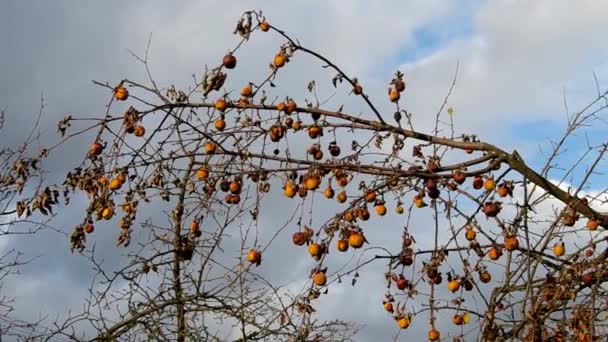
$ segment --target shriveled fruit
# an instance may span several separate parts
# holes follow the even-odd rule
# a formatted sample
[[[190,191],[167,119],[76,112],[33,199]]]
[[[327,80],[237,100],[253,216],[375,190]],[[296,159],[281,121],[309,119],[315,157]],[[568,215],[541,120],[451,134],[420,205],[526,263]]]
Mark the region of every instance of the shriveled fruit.
[[[345,221],[350,222],[354,221],[355,217],[353,211],[348,210],[350,211],[345,212],[343,217]]]
[[[427,206],[427,205],[424,201],[424,200],[421,195],[416,195],[414,198],[414,203],[417,208],[422,208]]]
[[[114,96],[117,100],[121,101],[124,101],[128,99],[129,93],[127,89],[123,86],[119,86],[115,88],[114,89]]]
[[[397,318],[397,323],[400,329],[406,329],[408,328],[410,324],[410,320],[406,316],[402,316],[402,317]]]
[[[398,102],[400,98],[400,94],[397,90],[393,88],[389,93],[389,100],[392,102]]]
[[[473,188],[476,189],[480,189],[483,187],[484,183],[483,179],[481,176],[477,175],[473,177]]]
[[[352,232],[348,238],[348,242],[350,246],[356,249],[360,248],[362,247],[364,243],[364,239],[363,235],[357,232]]]
[[[489,217],[496,217],[500,211],[501,210],[501,206],[500,202],[485,202],[482,211]]]
[[[241,89],[241,95],[244,97],[250,97],[253,93],[253,91],[251,85],[249,84]]]
[[[293,113],[297,110],[297,105],[295,101],[293,100],[289,100],[285,109],[285,113],[288,115],[292,114]]]
[[[324,272],[321,272],[319,271],[314,274],[313,279],[314,284],[318,286],[323,286],[326,284],[327,280],[327,278]]]
[[[145,133],[145,127],[141,125],[136,125],[134,128],[133,134],[137,137],[142,137]]]
[[[357,84],[356,84],[353,89],[353,93],[356,95],[361,95],[363,93],[363,89],[361,85]]]
[[[295,232],[292,236],[292,240],[295,245],[301,246],[305,244],[308,239],[305,233],[303,232]]]
[[[94,156],[98,156],[102,153],[103,149],[103,145],[102,144],[98,142],[94,142],[90,147],[89,151],[90,155]]]
[[[348,250],[349,246],[348,240],[342,239],[341,239],[337,241],[336,246],[339,251],[344,252]]]
[[[505,240],[504,245],[506,250],[508,251],[512,251],[516,250],[519,246],[519,244],[518,240],[516,236],[508,236]]]
[[[215,101],[217,102],[214,103],[214,107],[219,111],[223,113],[224,112],[225,112],[228,107],[228,101],[227,101],[223,98],[221,98]]]
[[[396,79],[394,83],[395,90],[399,91],[397,92],[402,92],[405,90],[406,86],[405,82],[401,79]]]
[[[466,180],[466,175],[463,171],[459,170],[458,170],[453,173],[452,178],[457,184],[463,184]]]
[[[233,69],[236,67],[237,61],[236,57],[231,54],[228,54],[224,56],[222,60],[222,65],[228,69]]]

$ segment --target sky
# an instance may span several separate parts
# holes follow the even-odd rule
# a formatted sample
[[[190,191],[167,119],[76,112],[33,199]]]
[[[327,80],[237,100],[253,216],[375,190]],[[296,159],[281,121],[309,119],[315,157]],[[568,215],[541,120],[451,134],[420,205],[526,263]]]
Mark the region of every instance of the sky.
[[[92,83],[93,79],[113,84],[124,77],[145,81],[145,71],[129,53],[129,49],[142,55],[151,34],[150,67],[158,84],[188,87],[193,73],[200,76],[206,65],[213,65],[238,41],[232,32],[239,15],[247,9],[261,9],[273,25],[285,30],[307,47],[320,52],[344,68],[345,73],[358,77],[371,96],[377,98],[382,112],[391,113],[391,105],[385,100],[387,84],[396,70],[403,71],[408,85],[403,101],[419,130],[428,131],[458,69],[456,85],[448,104],[453,107],[456,132],[477,134],[483,140],[509,151],[515,149],[534,167],[540,167],[544,159],[539,147],[548,148],[548,138],[556,138],[563,132],[568,116],[597,96],[594,73],[602,90],[606,88],[608,76],[608,46],[606,41],[608,2],[588,0],[486,1],[413,0],[409,1],[254,1],[234,0],[229,2],[184,0],[177,3],[157,1],[120,1],[88,2],[31,0],[4,2],[0,17],[0,106],[7,114],[5,126],[9,128],[0,132],[0,146],[17,144],[38,112],[41,96],[46,104],[41,124],[49,142],[55,140],[56,121],[67,114],[97,118],[104,113],[109,94]],[[22,274],[8,283],[7,292],[18,299],[17,316],[28,320],[42,313],[53,315],[79,306],[91,281],[87,261],[68,253],[66,236],[50,231],[0,244],[0,249],[12,245],[28,255],[43,256],[23,269]],[[363,278],[357,287],[336,285],[322,303],[328,318],[333,315],[365,325],[354,340],[365,341],[378,336],[393,338],[397,327],[382,311],[382,269]],[[259,79],[282,40],[275,35],[254,36],[239,56],[239,72],[229,82],[235,88],[251,79]],[[278,81],[279,95],[303,93],[308,80],[317,78],[321,91],[331,95],[330,74],[311,58],[297,56]],[[46,162],[49,181],[61,181],[67,165],[73,167],[79,164],[89,137],[83,136]],[[265,272],[279,280],[300,279],[310,264],[294,255],[295,268],[272,261]],[[108,265],[121,265],[120,253],[113,253],[112,234],[100,233],[97,241]],[[585,149],[585,140],[580,136],[572,142],[562,160],[574,158]],[[67,210],[52,223],[68,234],[75,222]],[[589,139],[596,143],[605,140],[606,124],[588,127]],[[362,104],[342,96],[351,109],[369,115]],[[377,232],[377,241],[391,241],[388,232]],[[407,337],[421,336],[427,330],[420,328]],[[345,301],[352,303],[354,310],[341,310]],[[82,204],[74,203],[70,210],[82,209]],[[599,174],[594,180],[598,183],[607,179]],[[365,289],[377,289],[375,298]],[[267,216],[269,226],[277,221]],[[551,176],[560,178],[560,170]],[[281,273],[286,267],[294,271]]]

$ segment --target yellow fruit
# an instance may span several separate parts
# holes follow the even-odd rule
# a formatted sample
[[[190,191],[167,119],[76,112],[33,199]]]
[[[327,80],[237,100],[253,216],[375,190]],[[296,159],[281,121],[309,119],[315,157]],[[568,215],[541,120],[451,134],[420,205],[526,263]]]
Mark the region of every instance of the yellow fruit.
[[[459,281],[454,279],[455,280],[451,280],[453,281],[448,282],[448,289],[452,292],[456,292],[460,289],[460,285]]]
[[[469,313],[464,313],[463,316],[463,322],[464,324],[468,324],[470,321],[470,317]]]
[[[398,206],[395,208],[395,212],[398,214],[403,214],[404,212],[404,208],[402,206]]]
[[[400,94],[396,89],[392,89],[389,94],[389,98],[391,102],[398,102],[400,98]]]
[[[123,184],[123,183],[120,179],[116,178],[113,178],[108,187],[110,190],[114,191],[120,189]]]
[[[556,243],[553,248],[553,252],[555,256],[560,257],[564,255],[565,253],[565,247],[563,242],[558,242],[560,243]]]
[[[344,252],[348,250],[349,246],[348,240],[341,239],[337,241],[336,246],[339,251]]]
[[[317,189],[319,185],[320,181],[320,178],[317,176],[311,176],[310,178],[309,176],[305,183],[306,189],[311,191]]]
[[[488,178],[484,183],[484,189],[487,191],[491,191],[495,189],[496,185],[496,183],[494,179],[492,178]]]
[[[278,53],[280,54],[275,55],[273,62],[273,63],[276,68],[280,68],[284,66],[286,64],[287,60],[286,56],[282,53]]]
[[[296,184],[290,181],[285,186],[284,191],[284,195],[290,198],[292,198],[297,194],[298,190],[298,188]]]
[[[465,233],[465,236],[468,241],[471,241],[475,240],[476,236],[476,232],[472,229],[467,229]]]
[[[258,251],[254,249],[250,249],[250,250],[247,255],[247,260],[251,263],[259,264],[261,261],[261,252]]]
[[[106,220],[108,220],[112,218],[114,213],[112,208],[111,207],[107,207],[103,209],[102,214],[102,218]]]

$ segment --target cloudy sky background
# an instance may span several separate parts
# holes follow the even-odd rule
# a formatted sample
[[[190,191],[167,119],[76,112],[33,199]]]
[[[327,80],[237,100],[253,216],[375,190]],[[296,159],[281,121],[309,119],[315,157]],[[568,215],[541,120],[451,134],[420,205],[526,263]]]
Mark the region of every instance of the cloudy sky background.
[[[116,1],[91,2],[43,1],[6,1],[0,14],[0,108],[7,108],[6,128],[0,134],[0,146],[18,144],[37,113],[42,93],[46,104],[42,124],[50,142],[55,140],[56,121],[67,114],[85,117],[103,116],[110,93],[90,83],[93,79],[113,84],[123,78],[146,81],[145,71],[126,50],[142,54],[152,32],[150,55],[152,74],[161,86],[189,87],[194,72],[199,78],[205,65],[216,65],[223,54],[234,46],[238,38],[231,34],[237,19],[247,9],[262,9],[271,23],[298,38],[302,44],[331,58],[349,74],[358,77],[389,119],[393,109],[385,99],[386,85],[397,68],[405,73],[408,84],[403,104],[414,114],[416,129],[428,130],[460,63],[457,85],[448,104],[453,105],[457,132],[476,132],[482,140],[519,151],[532,166],[542,165],[542,155],[537,146],[562,133],[566,121],[565,96],[571,113],[596,96],[593,72],[604,89],[608,78],[608,47],[605,43],[607,1],[442,1],[436,0],[402,1],[231,1],[132,2]],[[29,320],[41,312],[53,315],[79,306],[91,280],[86,261],[69,253],[65,236],[48,231],[30,238],[16,238],[0,243],[0,248],[14,247],[42,258],[24,268],[19,278],[8,283],[8,294],[18,297],[17,316]],[[343,284],[330,288],[330,296],[323,299],[324,315],[366,324],[356,340],[367,341],[373,336],[394,336],[397,327],[381,309],[383,268],[367,274],[355,289]],[[283,40],[274,35],[255,35],[239,54],[238,73],[233,73],[226,87],[237,89],[248,80],[258,80],[267,73],[267,65]],[[277,96],[303,93],[308,80],[316,79],[322,94],[332,94],[331,76],[312,59],[298,55],[277,81]],[[90,136],[64,146],[60,154],[47,162],[50,181],[61,181],[68,167],[79,165]],[[304,277],[313,262],[291,248],[280,251],[292,255],[296,267],[269,258],[266,273],[275,280],[285,282]],[[121,259],[112,246],[113,233],[96,234],[98,249],[105,244],[107,265],[120,265]],[[353,112],[362,112],[364,117],[373,118],[361,103],[345,96],[348,90],[342,89],[338,97]],[[69,233],[75,219],[65,212],[53,223]],[[378,232],[375,241],[395,244],[394,235]],[[576,156],[585,146],[575,143],[563,158]],[[589,128],[588,132],[605,132],[605,126]],[[263,217],[269,225],[276,221],[271,217]],[[417,332],[427,331],[424,323]],[[342,102],[333,101],[333,110]]]

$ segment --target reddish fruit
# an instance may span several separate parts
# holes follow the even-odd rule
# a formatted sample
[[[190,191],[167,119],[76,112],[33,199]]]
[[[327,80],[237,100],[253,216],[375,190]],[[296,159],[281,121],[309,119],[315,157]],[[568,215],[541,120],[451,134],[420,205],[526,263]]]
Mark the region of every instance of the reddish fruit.
[[[452,178],[457,184],[463,184],[466,180],[466,175],[463,171],[459,170],[458,170],[453,173]]]
[[[402,92],[405,90],[406,86],[405,82],[401,79],[396,79],[394,83],[395,90],[399,91],[397,92]]]
[[[222,131],[224,130],[226,126],[226,121],[220,118],[214,122],[214,126],[218,131]]]
[[[90,223],[88,223],[84,225],[83,229],[85,233],[90,234],[94,232],[94,225]]]
[[[137,137],[142,137],[145,133],[145,127],[141,125],[138,125],[134,127],[134,129],[133,134]]]
[[[599,226],[599,221],[594,219],[589,219],[587,222],[586,227],[590,230],[594,231],[595,229],[596,231]]]
[[[98,156],[102,153],[103,149],[103,145],[101,143],[97,142],[94,142],[90,147],[89,151],[90,155],[94,156]]]
[[[428,336],[427,336],[429,341],[436,341],[440,339],[440,332],[433,328],[428,332]]]
[[[483,283],[489,283],[491,281],[491,277],[490,273],[486,271],[483,271],[479,273],[480,281]]]
[[[363,89],[361,85],[357,84],[356,84],[353,89],[353,93],[356,95],[361,95],[363,93]]]
[[[409,282],[403,275],[400,275],[396,282],[396,286],[399,290],[403,290],[408,286]]]
[[[500,248],[495,247],[491,247],[489,251],[488,252],[488,257],[492,260],[496,260],[500,258],[502,254]]]
[[[476,189],[480,189],[483,187],[484,183],[483,179],[481,176],[477,175],[473,177],[473,188]]]
[[[504,244],[506,250],[508,251],[512,251],[516,250],[519,246],[519,244],[518,240],[516,236],[510,236],[506,238]]]
[[[301,246],[305,244],[308,239],[305,233],[303,232],[295,232],[292,236],[292,240],[295,245]]]
[[[489,217],[496,217],[500,211],[501,210],[501,206],[500,202],[486,202],[483,207],[482,211]]]
[[[462,315],[458,314],[457,314],[453,316],[452,321],[454,324],[459,326],[463,324],[464,323],[464,319]]]
[[[234,69],[236,66],[237,62],[236,57],[235,58],[232,54],[228,54],[224,56],[222,61],[222,65],[228,69]]]
[[[384,308],[387,312],[388,312],[392,313],[393,311],[393,306],[391,302],[387,302],[383,304]]]
[[[290,100],[287,104],[285,110],[285,112],[288,116],[297,110],[297,105],[294,100]]]
[[[225,99],[221,98],[215,101],[214,107],[219,111],[223,113],[224,112],[225,112],[228,107],[228,103]]]
[[[585,273],[581,278],[582,282],[586,285],[588,286],[593,284],[594,280],[594,277],[592,273]]]

